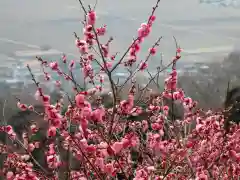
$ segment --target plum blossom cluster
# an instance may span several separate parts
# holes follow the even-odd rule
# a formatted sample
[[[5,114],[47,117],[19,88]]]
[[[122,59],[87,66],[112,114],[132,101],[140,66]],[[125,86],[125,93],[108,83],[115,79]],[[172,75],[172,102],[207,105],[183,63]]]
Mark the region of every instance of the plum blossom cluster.
[[[229,134],[225,134],[224,125],[225,118],[222,112],[204,111],[197,107],[197,102],[185,94],[183,89],[177,87],[178,75],[176,64],[181,57],[181,50],[177,45],[175,56],[169,65],[157,69],[156,76],[165,69],[171,66],[172,70],[165,80],[164,91],[151,93],[148,97],[141,99],[143,91],[148,87],[139,90],[134,82],[125,99],[117,99],[119,85],[111,79],[113,71],[119,66],[132,69],[134,63],[137,67],[126,81],[131,80],[135,72],[147,70],[150,57],[157,54],[157,49],[161,38],[150,48],[146,59],[138,62],[137,57],[144,39],[148,37],[156,20],[155,11],[160,1],[158,0],[147,22],[142,24],[138,30],[137,37],[129,47],[124,56],[117,61],[117,53],[112,55],[109,48],[112,38],[105,43],[100,43],[100,37],[107,34],[107,25],[97,28],[97,14],[92,8],[88,12],[81,1],[79,1],[85,13],[86,18],[84,22],[83,39],[75,35],[76,40],[75,44],[80,54],[79,60],[69,60],[66,55],[62,55],[62,62],[49,62],[37,56],[41,66],[47,82],[51,80],[50,74],[44,71],[48,68],[59,75],[59,80],[55,82],[57,88],[62,89],[60,77],[73,84],[73,98],[67,95],[68,103],[64,102],[60,99],[55,103],[51,103],[51,97],[44,93],[39,82],[37,82],[28,65],[28,68],[37,89],[35,96],[38,101],[42,103],[44,110],[42,121],[48,125],[43,128],[36,123],[31,124],[28,132],[23,132],[23,137],[18,137],[11,126],[5,125],[0,127],[0,131],[6,133],[12,142],[18,142],[23,148],[23,152],[12,152],[10,145],[2,146],[0,153],[7,154],[1,174],[8,180],[20,180],[24,179],[35,180],[43,179],[50,180],[66,179],[77,180],[97,179],[102,180],[109,179],[124,179],[143,180],[152,179],[156,180],[189,179],[203,180],[216,179],[237,179],[240,175],[240,126],[235,124],[230,127]],[[97,94],[102,92],[105,83],[103,72],[107,77],[112,89],[110,96],[112,104],[110,108],[106,106],[102,98]],[[72,73],[77,62],[79,63],[86,83],[91,84],[91,87],[83,86],[77,83]],[[183,107],[182,118],[173,118],[176,101]],[[16,104],[20,110],[25,111],[29,110],[35,112],[33,105],[27,105],[19,100]],[[64,72],[61,64],[67,65],[69,72]],[[42,139],[37,138],[42,128],[44,133]],[[41,149],[45,153],[40,157],[35,156]],[[96,71],[93,67],[94,62],[98,64],[100,68]],[[38,163],[42,159],[46,163]]]
[[[10,138],[14,140],[16,138],[16,134],[13,129],[10,125],[6,125],[8,126],[1,126],[0,128],[0,132],[5,132]]]
[[[148,37],[151,31],[152,26],[156,18],[154,15],[151,15],[147,23],[142,23],[140,28],[138,30],[138,36],[133,42],[129,51],[129,56],[127,60],[127,61],[124,62],[124,64],[127,68],[127,66],[132,66],[137,60],[137,54],[140,52],[141,48],[141,43],[143,43],[144,39]],[[141,63],[140,68],[140,70],[143,70],[147,68],[147,59],[146,61]],[[155,55],[156,51],[155,45],[154,47],[150,48],[149,51],[151,55]]]
[[[4,163],[4,168],[2,171],[5,175],[6,173],[6,179],[9,180],[16,180],[14,179],[23,180],[27,179],[32,180],[39,180],[37,172],[36,173],[33,169],[33,165],[31,162],[27,162],[30,160],[30,156],[28,155],[20,155],[16,153],[9,153],[5,162]],[[8,169],[9,169],[9,171],[5,171]]]

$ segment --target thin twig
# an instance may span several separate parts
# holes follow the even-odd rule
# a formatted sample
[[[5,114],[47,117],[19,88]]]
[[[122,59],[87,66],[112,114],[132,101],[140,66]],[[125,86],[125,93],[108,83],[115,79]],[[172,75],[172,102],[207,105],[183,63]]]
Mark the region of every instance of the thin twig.
[[[35,84],[37,87],[38,89],[39,87],[39,82],[37,82],[34,75],[33,74],[29,65],[27,65],[27,68],[32,78],[32,80]],[[43,96],[42,92],[39,92],[41,96]]]
[[[2,109],[3,117],[3,123],[6,125],[9,123],[6,121],[5,114],[6,100],[4,102],[3,111]],[[6,135],[5,142],[7,145],[8,143],[8,139]]]
[[[96,31],[94,24],[92,27],[93,27],[93,32],[96,39],[98,49],[101,56],[102,60],[104,64],[104,69],[107,73],[106,73],[108,77],[111,87],[113,95],[113,111],[115,114],[116,108],[116,103],[117,97],[116,86],[113,80],[111,71],[106,67],[105,66],[107,63],[107,62],[103,54],[101,45],[99,40],[98,35]],[[79,2],[86,16],[87,16],[87,12],[86,9],[83,4],[81,0],[79,0]],[[113,115],[112,122],[114,118],[114,117]]]
[[[135,38],[131,44],[125,52],[120,59],[117,64],[115,64],[111,71],[112,72],[120,65],[127,54],[130,50],[132,46],[136,43],[137,40],[139,40],[138,36],[137,38]],[[150,16],[149,16],[147,24],[149,24],[150,21],[152,16],[153,16],[160,2],[160,0],[158,0],[155,6],[154,6]]]
[[[136,76],[135,75],[139,70],[139,68],[142,62],[140,62],[137,66],[135,70],[125,81],[121,86],[119,90],[119,91],[122,90],[122,89],[129,80],[133,78],[132,77]],[[162,35],[161,38],[160,36],[151,48],[156,48],[154,47],[159,46],[159,44],[162,38]],[[149,59],[151,56],[151,52],[149,52],[144,62],[142,63],[146,63]]]
[[[64,76],[69,77],[69,78],[72,82],[74,85],[75,85],[82,91],[85,89],[81,87],[80,84],[77,83],[71,76],[66,73],[62,71],[61,72]],[[45,67],[49,67],[50,66],[44,63],[44,62],[41,57],[36,56],[37,60],[41,62],[41,66],[43,67],[45,65]],[[28,67],[28,69],[30,69],[29,65],[27,65]]]
[[[98,0],[95,0],[95,4],[94,5],[93,10],[96,10],[97,4],[98,4]]]
[[[89,159],[83,151],[81,147],[76,141],[74,137],[73,138],[71,134],[69,134],[71,138],[78,148],[84,157],[93,169],[94,171],[97,175],[99,179],[104,180],[97,169],[96,168]]]
[[[173,95],[174,91],[173,93],[173,88],[171,88],[171,97],[172,95],[171,100],[171,109],[172,113],[171,114],[173,123],[175,121],[174,108],[174,99]],[[176,56],[175,54],[176,58],[178,54],[177,51],[177,50],[179,47],[176,39],[174,35],[173,38],[175,42],[176,50],[175,49],[176,52]],[[173,59],[172,70],[176,69],[176,62],[178,61],[174,60]]]

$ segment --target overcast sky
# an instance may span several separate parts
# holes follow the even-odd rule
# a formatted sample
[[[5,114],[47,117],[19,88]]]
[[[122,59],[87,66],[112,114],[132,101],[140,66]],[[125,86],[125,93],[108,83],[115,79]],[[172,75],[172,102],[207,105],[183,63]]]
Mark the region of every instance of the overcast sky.
[[[1,25],[0,32],[0,54],[5,55],[13,54],[17,51],[26,50],[44,45],[48,45],[55,49],[62,51],[76,54],[76,49],[74,46],[73,32],[76,31],[80,36],[82,29],[81,23],[82,15],[77,0],[0,0],[0,21]],[[239,43],[240,35],[240,9],[232,8],[221,8],[204,4],[200,4],[198,0],[161,0],[159,8],[156,13],[157,20],[152,33],[145,45],[145,49],[151,45],[157,37],[164,36],[161,46],[161,51],[167,56],[173,54],[174,48],[174,44],[172,38],[174,34],[183,48],[191,52],[203,48],[219,47],[223,49],[226,47],[227,51]],[[108,35],[114,36],[113,51],[120,51],[129,44],[134,36],[139,25],[146,20],[151,11],[151,7],[155,4],[156,0],[98,0],[97,11],[99,20],[98,25],[108,24]],[[182,59],[185,60],[193,60],[201,57],[193,56]],[[96,0],[86,0],[89,4],[94,4]],[[210,58],[215,55],[201,56],[202,58]]]

